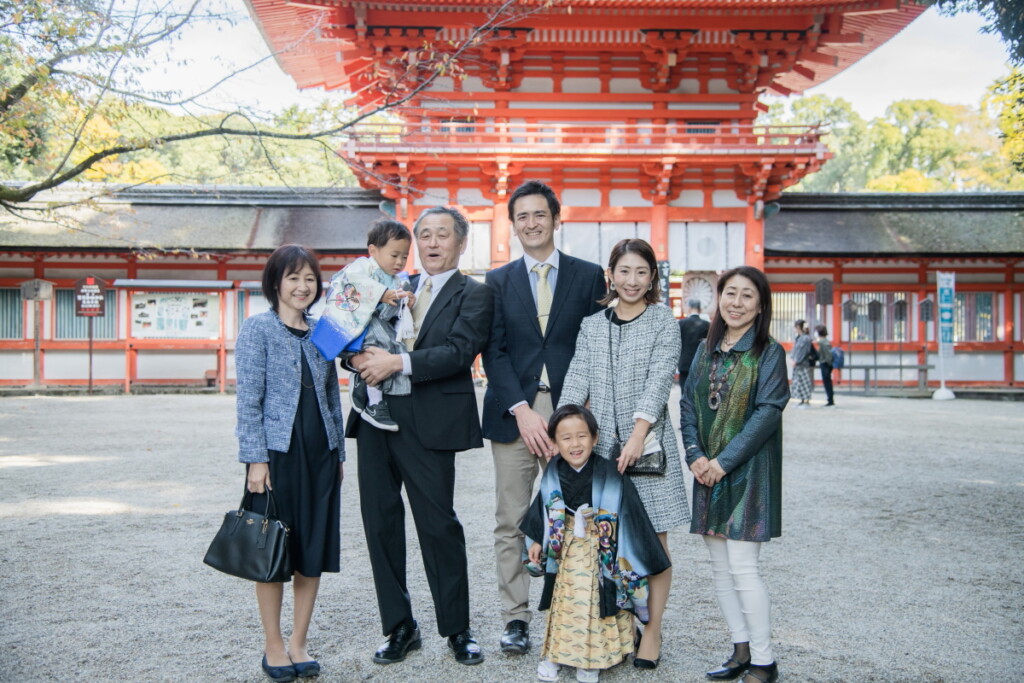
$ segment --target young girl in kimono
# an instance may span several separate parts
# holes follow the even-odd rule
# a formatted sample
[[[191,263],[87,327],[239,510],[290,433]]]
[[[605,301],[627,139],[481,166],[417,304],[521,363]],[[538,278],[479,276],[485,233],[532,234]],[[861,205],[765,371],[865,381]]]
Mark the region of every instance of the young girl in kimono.
[[[578,682],[598,682],[599,672],[623,661],[635,648],[631,613],[647,623],[647,576],[662,572],[671,565],[631,481],[618,473],[614,462],[591,455],[598,438],[598,425],[592,413],[582,406],[566,405],[554,411],[547,430],[559,453],[549,464],[542,478],[539,492],[520,528],[526,536],[528,567],[535,575],[543,574],[545,580],[539,610],[550,609],[537,677],[543,681],[557,681],[561,665],[575,666]]]

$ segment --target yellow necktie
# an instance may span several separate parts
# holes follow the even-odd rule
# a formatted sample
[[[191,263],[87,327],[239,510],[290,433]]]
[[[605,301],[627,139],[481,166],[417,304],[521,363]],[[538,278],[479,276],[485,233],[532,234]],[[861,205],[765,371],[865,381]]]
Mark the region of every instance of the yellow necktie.
[[[548,279],[548,274],[552,265],[545,263],[540,263],[533,266],[532,270],[537,273],[538,277],[537,284],[537,301],[538,321],[542,336],[545,335],[552,302],[552,293]],[[540,381],[545,385],[550,386],[545,364],[542,368]]]
[[[428,277],[413,306],[412,311],[414,326],[417,336],[419,332],[421,324],[425,316],[430,304],[432,296],[432,278]],[[409,351],[413,350],[416,339],[406,339],[406,346]]]

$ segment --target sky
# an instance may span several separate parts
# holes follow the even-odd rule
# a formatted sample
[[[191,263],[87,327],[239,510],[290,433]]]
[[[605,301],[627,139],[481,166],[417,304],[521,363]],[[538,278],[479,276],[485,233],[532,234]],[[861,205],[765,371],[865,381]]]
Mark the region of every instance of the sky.
[[[969,14],[944,18],[931,8],[897,36],[839,75],[806,93],[845,98],[865,119],[882,116],[888,104],[899,99],[935,99],[948,104],[965,104],[977,106],[991,82],[1009,72],[1007,54],[997,36],[980,33],[982,18]],[[176,47],[174,53],[190,55],[192,68],[166,71],[155,75],[163,84],[185,89],[205,85],[202,76],[212,70],[196,67],[210,60],[229,65],[247,65],[267,55],[269,50],[241,0],[223,0],[240,19],[235,27],[218,30],[207,27],[191,30]],[[263,111],[278,111],[292,102],[309,107],[325,98],[337,100],[344,96],[340,93],[325,93],[321,90],[299,91],[292,80],[270,59],[262,65],[235,78],[218,88],[218,95],[206,99],[214,106],[232,109],[232,100]]]

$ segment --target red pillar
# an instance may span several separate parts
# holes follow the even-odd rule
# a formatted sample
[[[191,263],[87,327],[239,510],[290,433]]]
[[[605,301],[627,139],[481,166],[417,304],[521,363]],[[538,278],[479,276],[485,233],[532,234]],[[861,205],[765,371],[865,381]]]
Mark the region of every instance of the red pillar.
[[[745,225],[745,250],[744,261],[746,265],[751,266],[764,270],[764,219],[755,217],[755,208],[748,204]]]
[[[495,268],[510,262],[510,245],[511,231],[507,216],[508,212],[508,202],[495,202],[493,209],[493,214],[491,224],[491,243],[490,252],[491,268]]]
[[[654,204],[651,214],[651,243],[658,261],[668,260],[669,254],[668,205],[663,203]]]

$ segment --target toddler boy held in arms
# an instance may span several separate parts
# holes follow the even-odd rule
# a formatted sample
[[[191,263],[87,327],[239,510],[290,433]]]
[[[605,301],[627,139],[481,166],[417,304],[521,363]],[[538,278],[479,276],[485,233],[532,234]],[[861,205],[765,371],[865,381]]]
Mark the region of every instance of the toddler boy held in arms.
[[[346,359],[368,347],[376,347],[391,353],[406,352],[405,340],[415,338],[411,309],[413,298],[404,270],[412,241],[411,233],[402,223],[392,220],[381,220],[372,225],[367,236],[369,257],[360,257],[337,273],[332,279],[327,291],[325,311],[311,338],[324,357],[332,360],[339,355]],[[397,432],[399,426],[391,419],[385,395],[408,395],[412,389],[409,377],[401,373],[395,373],[376,386],[368,386],[358,373],[353,373],[350,382],[350,395],[352,406],[365,421],[382,430]]]

